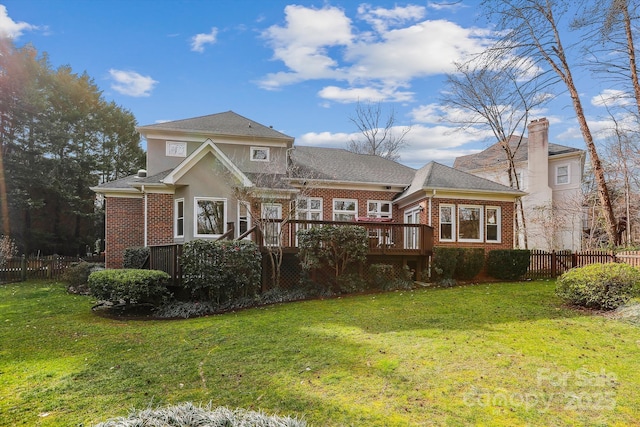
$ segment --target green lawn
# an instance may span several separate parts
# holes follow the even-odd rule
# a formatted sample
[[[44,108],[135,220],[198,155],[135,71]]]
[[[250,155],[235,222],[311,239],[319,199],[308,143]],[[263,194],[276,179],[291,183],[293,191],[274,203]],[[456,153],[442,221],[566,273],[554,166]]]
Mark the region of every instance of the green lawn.
[[[133,408],[190,402],[262,410],[270,414],[303,416],[311,426],[502,425],[640,425],[640,328],[620,321],[564,308],[553,294],[553,281],[506,284],[491,284],[442,289],[428,289],[287,304],[197,319],[170,321],[127,321],[106,319],[91,314],[92,299],[66,293],[62,284],[37,282],[0,286],[0,425],[85,426],[126,414]]]

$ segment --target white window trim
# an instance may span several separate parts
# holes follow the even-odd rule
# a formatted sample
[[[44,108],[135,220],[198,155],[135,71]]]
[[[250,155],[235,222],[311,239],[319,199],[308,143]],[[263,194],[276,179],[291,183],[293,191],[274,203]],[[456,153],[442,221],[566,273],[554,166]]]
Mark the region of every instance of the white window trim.
[[[356,199],[338,198],[334,198],[332,201],[332,217],[334,221],[336,221],[335,216],[336,218],[336,214],[349,214],[347,215],[353,214],[354,216],[354,220],[358,215],[358,200]],[[354,204],[354,211],[348,210],[336,210],[335,207],[335,202],[353,202]]]
[[[323,219],[323,199],[319,197],[302,197],[296,199],[296,210],[295,214],[297,219],[304,220],[309,220],[309,214],[314,213],[320,213],[320,217],[319,221]],[[320,201],[320,207],[317,209],[313,209],[309,207],[312,200]],[[298,207],[298,202],[301,200],[306,200],[307,204],[307,209],[302,209]],[[300,217],[300,212],[304,212],[305,216],[304,218]]]
[[[439,204],[438,221],[438,233],[439,241],[444,242],[455,242],[457,235],[457,215],[458,215],[456,207],[454,204]],[[451,239],[443,239],[441,233],[442,229],[441,227],[443,223],[442,220],[442,208],[444,207],[451,208],[451,224],[450,222],[452,228],[451,233]],[[449,224],[448,222],[444,224]]]
[[[185,230],[185,198],[174,199],[174,238],[183,238]],[[178,204],[182,202],[182,234],[178,234]]]
[[[560,164],[562,165],[557,165],[555,168],[555,184],[558,185],[566,185],[571,183],[571,169],[570,164]],[[567,169],[567,182],[562,183],[558,181],[559,176],[558,172],[559,168],[563,168],[561,167],[566,167]]]
[[[484,226],[485,228],[484,219],[484,206],[480,205],[471,205],[459,204],[456,213],[456,220],[458,231],[460,228],[459,224],[460,218],[460,210],[467,208],[478,209],[480,214],[479,223],[479,239],[474,239],[460,238],[460,236],[456,234],[457,242],[476,243],[480,243],[484,242]]]
[[[377,200],[367,200],[367,216],[375,218],[393,218],[393,206],[391,201]],[[381,210],[381,207],[384,203],[389,205],[389,212],[384,214]],[[376,211],[369,211],[369,203],[374,203],[378,206]]]
[[[260,162],[269,162],[270,160],[270,151],[269,147],[259,147],[255,146],[250,148],[250,159],[251,161]],[[265,151],[266,153],[266,158],[264,159],[258,159],[254,157],[254,153],[257,151]]]
[[[219,237],[226,232],[227,222],[228,217],[227,212],[228,207],[226,198],[208,197],[194,197],[193,212],[194,237],[211,238],[215,238]],[[223,234],[198,234],[198,225],[197,221],[198,217],[198,201],[223,201],[224,205]]]
[[[269,246],[274,247],[279,245],[277,244],[271,244],[268,240],[268,230],[270,223],[275,225],[276,238],[281,239],[281,235],[282,231],[281,226],[282,226],[281,222],[271,222],[268,220],[273,220],[282,219],[283,213],[283,205],[280,203],[261,203],[261,218],[263,221],[262,229],[263,227],[263,242],[265,246]],[[278,214],[278,218],[266,218],[265,213],[266,209],[272,207],[277,208]]]
[[[241,205],[242,205],[246,206],[247,214],[247,230],[251,229],[252,225],[252,220],[250,210],[250,204],[247,202],[238,201],[237,210],[237,221],[238,227],[237,231],[238,233],[236,237],[239,237],[241,233],[240,228],[240,222],[241,218],[240,214],[241,208],[240,210]],[[250,239],[250,235],[246,237],[244,238],[246,239]]]
[[[496,209],[497,231],[497,240],[490,240],[489,241],[487,237],[485,242],[493,244],[501,243],[502,230],[501,223],[502,225],[501,208],[497,206],[485,206],[485,225],[484,223],[485,231],[485,238],[487,235],[486,228],[489,224],[486,222],[486,218],[488,218],[486,211],[490,209]]]

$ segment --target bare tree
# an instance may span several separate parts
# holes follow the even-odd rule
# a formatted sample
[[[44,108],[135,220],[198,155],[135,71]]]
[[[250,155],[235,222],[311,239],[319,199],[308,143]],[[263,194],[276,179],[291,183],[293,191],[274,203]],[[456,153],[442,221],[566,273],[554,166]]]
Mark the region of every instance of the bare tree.
[[[616,221],[603,167],[589,126],[586,119],[579,92],[574,81],[572,71],[563,43],[558,23],[570,4],[566,1],[536,0],[484,0],[482,4],[488,12],[489,19],[496,18],[497,29],[502,31],[504,35],[494,49],[507,55],[515,55],[530,58],[535,65],[542,67],[547,66],[551,68],[560,82],[564,84],[569,94],[590,159],[597,186],[600,203],[606,225],[607,236],[612,245],[616,240]]]
[[[503,150],[507,164],[506,172],[510,187],[521,189],[514,159],[520,147],[532,110],[547,102],[549,98],[544,90],[548,80],[545,75],[530,65],[527,60],[516,57],[507,58],[496,56],[497,51],[488,50],[466,62],[455,64],[456,69],[454,73],[447,75],[447,90],[442,97],[443,103],[468,113],[448,118],[460,126],[462,130],[470,127],[488,127]],[[527,248],[526,217],[521,198],[517,200],[516,234],[524,235],[524,247]]]
[[[364,104],[358,101],[355,111],[355,116],[348,118],[358,129],[363,137],[357,139],[353,139],[349,141],[347,149],[355,153],[375,155],[392,160],[398,160],[400,156],[398,152],[409,144],[405,138],[411,129],[411,125],[399,128],[395,126],[396,119],[395,114],[395,110],[391,109],[388,115],[385,115],[380,102],[368,102]]]

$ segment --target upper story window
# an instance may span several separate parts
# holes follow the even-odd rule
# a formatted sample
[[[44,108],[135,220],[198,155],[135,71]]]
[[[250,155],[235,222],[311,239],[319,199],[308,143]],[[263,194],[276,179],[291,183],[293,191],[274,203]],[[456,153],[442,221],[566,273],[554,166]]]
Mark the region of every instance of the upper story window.
[[[392,203],[387,201],[368,201],[367,205],[368,207],[367,212],[367,216],[371,218],[392,218]]]
[[[195,197],[195,206],[194,213],[195,217],[194,221],[195,237],[214,237],[224,234],[224,230],[226,222],[226,199],[214,198],[201,198]]]
[[[166,141],[166,157],[187,157],[187,142],[182,142]]]
[[[268,162],[270,159],[270,152],[269,148],[265,147],[251,147],[250,151],[251,161],[255,161]]]
[[[353,199],[333,199],[333,221],[354,221],[357,214],[357,200]]]
[[[556,184],[560,185],[562,184],[566,184],[570,183],[569,169],[569,165],[561,165],[556,167]]]

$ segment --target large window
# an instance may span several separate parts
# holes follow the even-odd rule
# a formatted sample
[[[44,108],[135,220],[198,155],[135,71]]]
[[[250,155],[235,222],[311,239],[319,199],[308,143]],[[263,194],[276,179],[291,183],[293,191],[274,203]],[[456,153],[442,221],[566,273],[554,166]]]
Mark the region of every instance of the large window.
[[[483,237],[482,225],[483,223],[482,206],[474,206],[460,205],[458,209],[458,241],[482,241]]]
[[[486,207],[486,242],[495,242],[497,243],[501,241],[501,212],[499,207]]]
[[[195,237],[214,237],[224,234],[224,230],[226,222],[226,199],[214,198],[195,198]]]
[[[175,199],[174,214],[174,237],[184,237],[184,199]]]
[[[439,241],[453,241],[455,233],[455,221],[454,223],[455,215],[454,216],[455,209],[455,205],[440,205],[440,232]]]
[[[367,216],[371,218],[392,218],[392,203],[387,201],[368,201],[367,206],[368,206],[367,211]]]
[[[570,181],[569,176],[569,165],[562,165],[556,167],[556,184],[569,184]]]
[[[265,147],[252,147],[250,148],[251,156],[251,161],[253,161],[268,162],[270,158],[270,152],[269,148]]]
[[[351,199],[333,199],[333,221],[354,221],[357,214],[357,200]]]

